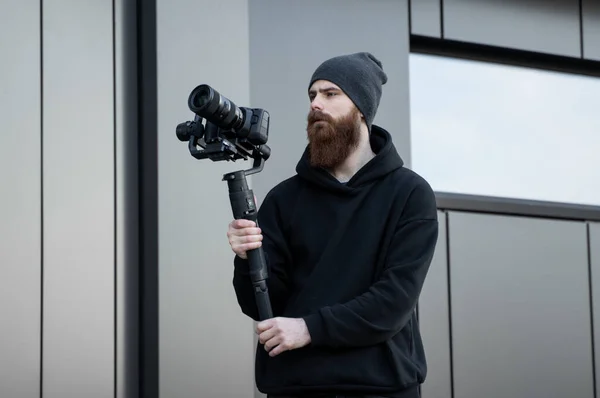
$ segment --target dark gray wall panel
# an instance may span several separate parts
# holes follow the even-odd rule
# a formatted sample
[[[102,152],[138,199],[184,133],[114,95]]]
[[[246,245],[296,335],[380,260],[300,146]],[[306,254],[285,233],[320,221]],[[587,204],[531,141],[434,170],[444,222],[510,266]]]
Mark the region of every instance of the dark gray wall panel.
[[[600,380],[600,352],[600,222],[589,223],[589,241],[591,268],[592,296],[593,300],[592,304],[593,308],[595,352],[594,352],[596,363],[596,381]]]
[[[431,267],[422,291],[418,306],[419,320],[427,361],[428,371],[426,380],[422,387],[422,398],[451,398],[450,328],[449,321],[447,244],[446,239],[446,214],[438,211],[439,229],[439,237]]]
[[[411,33],[413,34],[441,38],[441,0],[410,0]]]
[[[112,2],[69,0],[43,1],[43,179],[44,231],[43,398],[105,398],[114,397],[114,306],[115,240],[114,177],[113,25]]]
[[[27,398],[39,396],[40,370],[40,340],[41,216],[40,127],[41,110],[40,103],[40,2],[28,0],[1,2],[0,7],[0,111],[0,184],[2,191],[0,202],[0,320],[0,397]]]
[[[137,170],[138,166],[137,145],[138,134],[136,121],[137,117],[136,53],[136,3],[128,0],[115,0],[115,60],[116,152],[116,274],[116,356],[115,360],[116,372],[116,398],[138,397],[138,341],[139,336],[138,323],[138,252],[138,197]]]
[[[189,153],[188,146],[177,139],[175,129],[178,123],[194,118],[187,106],[188,95],[197,85],[207,83],[239,106],[249,106],[248,0],[158,0],[156,5],[157,21],[158,158],[159,217],[159,279],[160,397],[228,397],[251,398],[254,391],[254,352],[252,320],[241,312],[231,283],[234,255],[228,243],[226,231],[233,217],[226,183],[221,180],[224,173],[250,166],[242,162],[233,163],[194,159]],[[266,58],[261,66],[269,65]]]
[[[583,54],[585,59],[600,60],[600,1],[596,0],[582,0],[583,20]]]
[[[586,228],[584,223],[527,218],[457,213],[451,212],[449,216],[453,361],[455,396],[460,398],[549,397],[566,397],[593,398],[593,379]]]
[[[580,35],[579,2],[575,0],[514,0],[502,1],[482,0],[478,1],[468,0],[445,0],[443,4],[444,26],[444,38],[490,45],[577,57],[581,57]]]

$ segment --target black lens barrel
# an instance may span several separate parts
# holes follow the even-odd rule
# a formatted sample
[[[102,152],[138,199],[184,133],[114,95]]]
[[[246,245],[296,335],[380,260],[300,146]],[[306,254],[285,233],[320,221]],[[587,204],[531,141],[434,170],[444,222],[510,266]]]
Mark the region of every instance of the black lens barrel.
[[[224,129],[236,130],[242,127],[244,123],[244,116],[242,111],[235,104],[208,85],[203,84],[196,87],[191,93],[188,99],[188,105],[191,111],[220,127]]]

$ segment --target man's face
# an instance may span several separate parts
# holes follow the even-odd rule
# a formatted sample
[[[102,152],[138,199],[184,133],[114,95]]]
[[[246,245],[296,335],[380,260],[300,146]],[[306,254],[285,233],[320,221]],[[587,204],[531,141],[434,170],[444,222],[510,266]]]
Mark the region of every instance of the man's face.
[[[309,88],[309,98],[311,102],[311,108],[307,118],[307,131],[309,142],[311,164],[316,167],[333,168],[342,163],[357,146],[360,138],[361,117],[360,113],[350,98],[336,85],[328,81],[318,80]]]

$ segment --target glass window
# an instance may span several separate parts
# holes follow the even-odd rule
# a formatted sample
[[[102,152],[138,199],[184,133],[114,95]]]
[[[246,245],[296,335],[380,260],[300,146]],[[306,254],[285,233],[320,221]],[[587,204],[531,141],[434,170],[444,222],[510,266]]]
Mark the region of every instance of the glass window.
[[[600,205],[600,78],[590,77],[430,55],[411,54],[410,69],[412,168],[428,180],[435,191],[583,204]]]

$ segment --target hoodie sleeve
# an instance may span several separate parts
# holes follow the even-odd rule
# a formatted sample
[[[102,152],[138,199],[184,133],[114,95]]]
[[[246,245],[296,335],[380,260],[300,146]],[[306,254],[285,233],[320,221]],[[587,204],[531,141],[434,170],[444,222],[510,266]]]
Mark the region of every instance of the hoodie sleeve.
[[[345,347],[373,345],[387,340],[399,332],[409,321],[414,311],[432,259],[437,241],[438,231],[437,210],[433,191],[418,188],[413,192],[393,237],[385,269],[380,278],[363,294],[347,302],[325,307],[304,318],[312,340],[311,345],[318,347]]]
[[[279,316],[282,312],[289,295],[288,265],[291,264],[291,257],[278,207],[271,192],[265,199],[259,210],[258,219],[258,225],[261,229],[263,236],[263,247],[268,273],[267,284],[274,317]],[[259,315],[249,271],[249,262],[236,255],[234,259],[233,285],[238,303],[243,313],[259,322]]]

